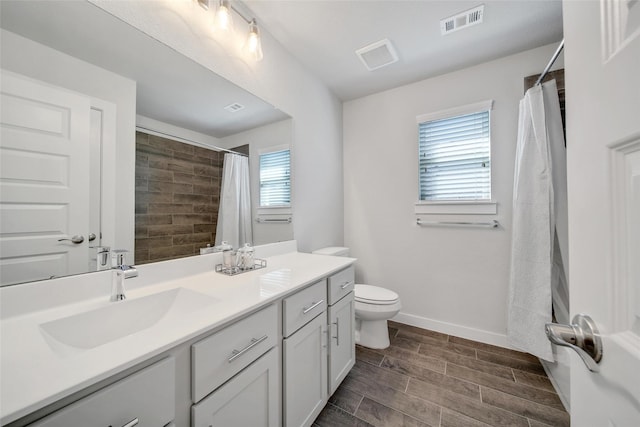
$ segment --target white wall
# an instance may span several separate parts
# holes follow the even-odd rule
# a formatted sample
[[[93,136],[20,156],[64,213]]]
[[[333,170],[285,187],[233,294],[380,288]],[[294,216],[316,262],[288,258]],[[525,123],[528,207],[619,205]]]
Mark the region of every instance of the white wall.
[[[243,60],[238,54],[238,39],[224,40],[215,37],[211,29],[211,12],[207,13],[193,1],[150,2],[140,1],[119,2],[98,0],[89,0],[121,19],[270,103],[293,117],[293,188],[294,234],[301,251],[309,251],[325,246],[343,244],[342,122],[342,103],[310,72],[306,69],[263,29],[261,29],[264,60],[258,63]],[[239,3],[234,3],[238,7],[244,7]]]
[[[523,77],[542,72],[557,45],[553,44],[355,100],[344,104],[345,245],[351,248],[351,255],[357,258],[356,277],[358,282],[387,287],[400,294],[403,308],[397,319],[403,322],[506,347],[506,315],[510,249],[512,189],[518,118],[518,104],[523,95]],[[437,227],[419,227],[415,225],[414,205],[418,197],[417,125],[415,116],[490,99],[495,100],[491,116],[492,171],[492,195],[497,204],[498,214],[471,219],[485,221],[496,219],[501,223],[498,229]],[[561,68],[561,57],[553,68]]]
[[[103,244],[118,248],[127,248],[132,254],[134,247],[134,191],[136,100],[136,83],[131,80],[5,30],[1,30],[1,66],[6,69],[39,80],[112,103],[116,105],[116,141],[115,156],[117,168],[114,181],[106,184],[117,190],[115,221],[115,238],[113,242],[107,241]]]
[[[285,146],[291,147],[292,129],[292,119],[287,119],[278,122],[266,125],[233,135],[221,139],[221,147],[231,148],[247,144],[249,145],[249,158],[251,189],[252,218],[258,218],[264,215],[270,215],[279,218],[291,217],[291,208],[259,209],[259,157],[261,150]],[[260,245],[290,240],[294,239],[293,224],[285,223],[280,224],[274,223],[259,223],[253,222],[253,245]]]

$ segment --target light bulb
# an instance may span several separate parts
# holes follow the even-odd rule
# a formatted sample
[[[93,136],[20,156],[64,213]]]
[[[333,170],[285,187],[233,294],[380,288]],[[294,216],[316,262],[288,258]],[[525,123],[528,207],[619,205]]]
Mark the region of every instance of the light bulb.
[[[247,55],[257,61],[263,60],[263,54],[261,46],[261,39],[259,33],[257,24],[254,18],[249,25],[249,32],[243,49]]]
[[[232,29],[233,23],[230,6],[228,0],[220,0],[216,9],[214,25],[215,25],[216,29],[219,29],[227,31]]]

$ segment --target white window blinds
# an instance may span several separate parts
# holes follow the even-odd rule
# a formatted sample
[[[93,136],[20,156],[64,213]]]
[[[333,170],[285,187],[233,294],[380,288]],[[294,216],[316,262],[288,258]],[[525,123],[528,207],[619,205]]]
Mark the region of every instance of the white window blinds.
[[[490,129],[490,111],[487,110],[419,123],[419,152],[420,200],[432,201],[445,200],[491,200]]]
[[[290,149],[264,153],[259,156],[260,194],[260,207],[289,206],[291,197],[290,166]]]

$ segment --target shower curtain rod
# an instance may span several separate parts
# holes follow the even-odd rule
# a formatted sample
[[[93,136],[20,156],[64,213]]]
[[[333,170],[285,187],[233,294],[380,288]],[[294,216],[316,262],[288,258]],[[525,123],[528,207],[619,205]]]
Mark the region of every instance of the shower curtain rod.
[[[227,149],[213,145],[210,145],[195,141],[185,138],[163,132],[137,125],[135,130],[139,130],[143,132],[152,134],[157,136],[166,137],[173,140],[186,143],[200,147],[216,151],[220,151],[235,154],[242,156],[249,157],[248,155],[235,151]]]
[[[564,38],[563,38],[554,54],[536,82],[534,86],[535,86],[539,85],[547,74],[559,55],[562,50],[563,50],[564,44]]]

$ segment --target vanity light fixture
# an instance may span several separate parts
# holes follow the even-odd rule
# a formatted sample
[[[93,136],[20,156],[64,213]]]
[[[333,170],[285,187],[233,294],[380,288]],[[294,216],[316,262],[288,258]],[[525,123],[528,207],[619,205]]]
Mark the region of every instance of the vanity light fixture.
[[[245,53],[257,61],[263,60],[263,54],[261,45],[261,41],[257,24],[255,19],[252,19],[249,25],[249,31],[247,39],[245,43],[244,48]]]
[[[249,29],[247,37],[242,48],[243,53],[256,61],[263,60],[263,53],[261,45],[261,39],[257,23],[255,18],[248,19],[246,16],[231,4],[230,0],[215,0],[216,4],[214,19],[214,28],[229,32],[233,32],[233,25],[232,12],[234,12],[244,20],[248,25]],[[205,11],[209,10],[209,0],[196,0]]]
[[[231,7],[228,0],[217,0],[217,4],[215,12],[214,21],[215,28],[225,31],[233,31],[233,21]]]

